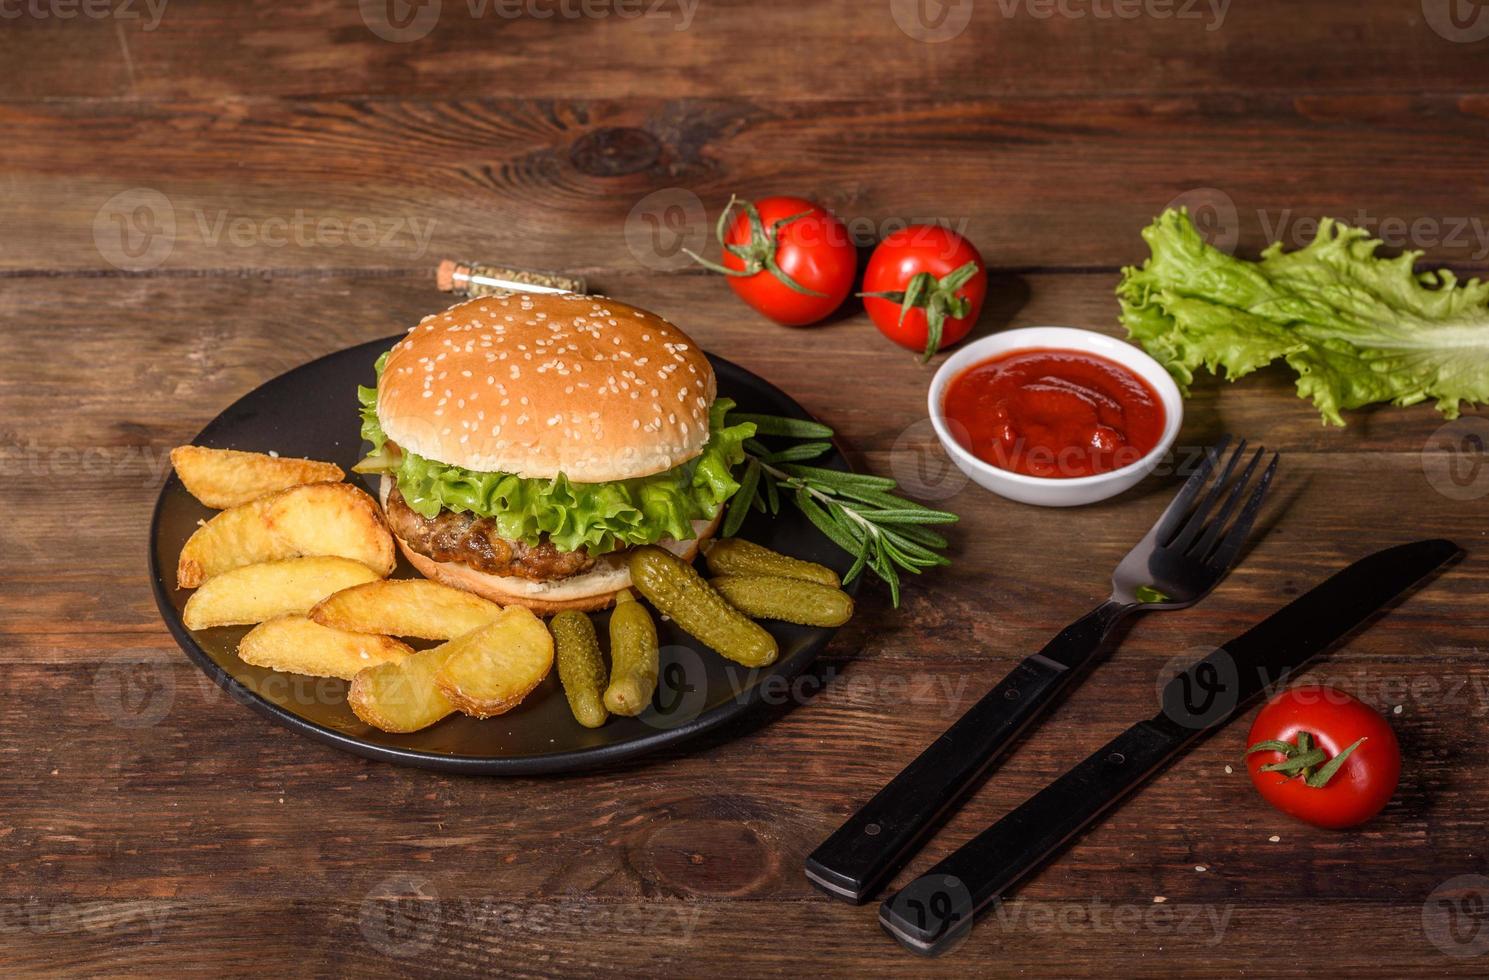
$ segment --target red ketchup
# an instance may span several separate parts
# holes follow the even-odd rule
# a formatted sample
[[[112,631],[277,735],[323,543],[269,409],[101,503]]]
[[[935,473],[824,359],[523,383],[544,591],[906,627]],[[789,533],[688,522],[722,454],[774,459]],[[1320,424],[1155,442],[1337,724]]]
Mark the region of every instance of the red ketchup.
[[[944,398],[944,412],[958,441],[978,458],[1000,468],[1027,475],[1049,478],[1073,478],[1105,473],[1137,462],[1159,443],[1165,424],[1165,411],[1154,389],[1131,370],[1105,357],[1073,350],[1029,349],[1009,352],[968,368],[951,380]]]

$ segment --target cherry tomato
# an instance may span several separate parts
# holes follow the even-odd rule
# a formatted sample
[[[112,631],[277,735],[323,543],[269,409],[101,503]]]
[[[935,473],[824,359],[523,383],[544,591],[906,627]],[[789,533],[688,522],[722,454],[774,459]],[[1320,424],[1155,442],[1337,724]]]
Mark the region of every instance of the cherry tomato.
[[[987,291],[987,273],[981,257],[975,247],[958,233],[937,225],[915,225],[889,235],[878,246],[868,262],[864,282],[865,309],[883,334],[902,346],[924,352],[923,359],[965,338],[980,315]]]
[[[839,308],[851,290],[857,271],[857,251],[843,222],[812,201],[794,197],[770,197],[751,202],[730,201],[719,224],[723,255],[722,267],[690,252],[693,258],[712,270],[725,273],[733,290],[750,306],[775,322],[788,326],[805,326],[821,321]]]
[[[1332,688],[1314,685],[1293,688],[1276,696],[1263,707],[1249,731],[1246,764],[1254,786],[1268,802],[1281,811],[1313,825],[1330,828],[1349,828],[1370,819],[1384,807],[1397,789],[1401,765],[1400,747],[1392,730],[1379,713],[1347,693]]]

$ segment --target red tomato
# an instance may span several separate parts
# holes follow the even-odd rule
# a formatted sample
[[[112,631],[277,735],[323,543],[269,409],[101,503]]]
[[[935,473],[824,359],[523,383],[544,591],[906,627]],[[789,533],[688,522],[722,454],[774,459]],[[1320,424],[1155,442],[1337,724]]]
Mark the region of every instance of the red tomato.
[[[743,203],[722,232],[723,267],[692,255],[703,265],[728,274],[730,286],[749,306],[783,326],[804,326],[819,322],[839,308],[851,290],[857,270],[857,251],[843,222],[812,201],[793,197],[770,197]]]
[[[987,275],[981,256],[973,245],[957,233],[938,225],[917,225],[892,233],[879,244],[868,262],[864,283],[865,307],[874,323],[890,340],[910,349],[924,352],[924,359],[966,337],[979,317],[987,293]],[[907,310],[905,303],[906,293],[915,293]]]
[[[1341,828],[1356,826],[1377,814],[1391,798],[1398,784],[1401,765],[1399,745],[1393,731],[1379,713],[1344,691],[1316,685],[1293,688],[1276,696],[1263,707],[1249,731],[1246,763],[1253,785],[1275,808],[1318,827]],[[1322,786],[1311,785],[1301,772],[1264,771],[1262,767],[1296,762],[1307,747],[1322,751],[1323,758],[1308,769],[1316,782],[1322,782],[1320,770],[1344,753],[1348,755]],[[1285,753],[1274,746],[1258,748],[1258,743],[1285,743],[1291,748]]]

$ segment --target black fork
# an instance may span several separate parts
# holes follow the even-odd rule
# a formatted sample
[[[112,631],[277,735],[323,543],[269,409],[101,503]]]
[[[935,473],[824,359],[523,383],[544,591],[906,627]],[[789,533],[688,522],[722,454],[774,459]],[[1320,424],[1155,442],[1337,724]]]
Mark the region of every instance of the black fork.
[[[1112,596],[1091,612],[1064,629],[1038,653],[1028,657],[810,855],[804,868],[808,878],[830,894],[857,903],[867,900],[986,773],[1024,729],[1043,715],[1061,692],[1073,685],[1095,659],[1115,625],[1134,611],[1160,611],[1186,608],[1206,596],[1234,565],[1248,537],[1279,462],[1275,452],[1258,480],[1256,472],[1266,451],[1258,448],[1237,477],[1236,471],[1247,445],[1242,439],[1221,468],[1220,463],[1232,440],[1227,436],[1210,450],[1150,531],[1119,564],[1112,578]]]

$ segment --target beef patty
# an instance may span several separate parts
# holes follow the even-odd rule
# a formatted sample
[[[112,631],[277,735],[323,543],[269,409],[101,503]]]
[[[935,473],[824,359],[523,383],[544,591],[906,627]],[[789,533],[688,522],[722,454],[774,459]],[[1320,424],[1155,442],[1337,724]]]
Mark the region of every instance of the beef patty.
[[[556,547],[544,536],[536,546],[501,537],[493,519],[441,510],[434,518],[426,518],[409,508],[396,485],[390,489],[385,509],[391,530],[416,552],[440,562],[457,562],[482,572],[500,576],[513,576],[536,581],[553,581],[581,574],[594,566],[596,560],[584,552],[563,552]]]

